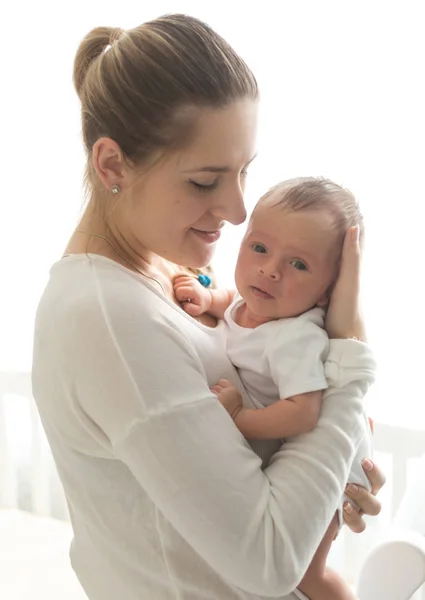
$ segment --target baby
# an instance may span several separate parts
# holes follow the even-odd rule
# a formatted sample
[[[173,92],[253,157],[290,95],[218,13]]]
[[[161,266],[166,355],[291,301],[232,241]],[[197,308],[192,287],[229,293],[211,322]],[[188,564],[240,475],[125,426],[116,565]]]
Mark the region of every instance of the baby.
[[[257,409],[243,407],[241,395],[229,381],[221,380],[213,389],[243,435],[248,439],[282,439],[310,432],[318,423],[323,391],[327,388],[324,366],[328,353],[329,341],[324,328],[324,316],[338,272],[344,236],[349,227],[358,226],[360,239],[363,235],[363,220],[356,201],[352,194],[329,180],[313,178],[299,178],[280,183],[263,196],[254,209],[241,245],[235,272],[236,291],[206,288],[193,277],[183,275],[175,277],[174,288],[176,298],[187,313],[194,317],[207,313],[225,321],[228,353]],[[340,517],[336,514],[299,588],[312,600],[351,600],[355,597],[342,579],[326,567],[327,556],[340,524]],[[361,459],[371,455],[371,433],[369,424],[365,418],[365,435],[348,480],[370,488],[361,466]]]

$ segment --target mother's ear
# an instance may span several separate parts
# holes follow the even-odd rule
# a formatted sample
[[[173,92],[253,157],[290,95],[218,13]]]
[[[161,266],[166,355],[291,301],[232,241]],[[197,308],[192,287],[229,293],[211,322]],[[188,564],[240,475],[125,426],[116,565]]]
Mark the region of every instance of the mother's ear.
[[[106,189],[110,191],[114,185],[118,185],[123,190],[124,172],[126,166],[123,154],[118,144],[110,138],[106,137],[102,137],[97,140],[93,147],[92,156],[93,166],[100,180]]]

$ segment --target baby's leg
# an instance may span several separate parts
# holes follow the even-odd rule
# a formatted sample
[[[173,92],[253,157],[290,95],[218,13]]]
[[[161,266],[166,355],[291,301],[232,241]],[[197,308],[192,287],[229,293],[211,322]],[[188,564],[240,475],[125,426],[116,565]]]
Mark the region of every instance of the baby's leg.
[[[318,548],[308,569],[299,587],[300,590],[311,600],[356,600],[356,598],[345,581],[337,573],[326,567],[327,558],[333,541],[339,529],[339,523],[338,516],[335,515],[321,543]]]

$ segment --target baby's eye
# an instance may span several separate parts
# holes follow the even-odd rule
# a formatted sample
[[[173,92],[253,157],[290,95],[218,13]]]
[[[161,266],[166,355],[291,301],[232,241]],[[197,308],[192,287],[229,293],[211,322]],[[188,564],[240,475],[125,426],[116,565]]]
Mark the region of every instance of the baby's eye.
[[[299,259],[295,259],[290,262],[290,264],[296,269],[302,271],[306,271],[308,270],[308,266],[302,261]]]
[[[252,245],[252,250],[253,248],[254,252],[261,253],[267,253],[267,250],[264,245],[257,243],[256,243]]]

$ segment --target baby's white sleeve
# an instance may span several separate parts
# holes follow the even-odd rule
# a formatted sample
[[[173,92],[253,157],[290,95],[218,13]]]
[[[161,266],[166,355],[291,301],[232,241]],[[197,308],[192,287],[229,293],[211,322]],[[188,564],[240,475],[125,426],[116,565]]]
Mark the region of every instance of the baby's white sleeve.
[[[314,391],[327,389],[328,385],[326,380],[324,365],[329,352],[329,338],[317,318],[310,318],[306,315],[290,321],[282,321],[276,335],[272,338],[267,348],[267,356],[272,377],[275,384],[279,390],[279,397],[283,399]]]

